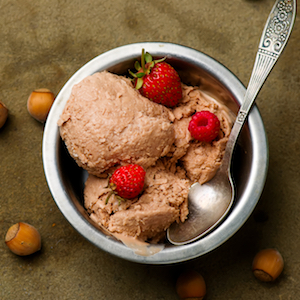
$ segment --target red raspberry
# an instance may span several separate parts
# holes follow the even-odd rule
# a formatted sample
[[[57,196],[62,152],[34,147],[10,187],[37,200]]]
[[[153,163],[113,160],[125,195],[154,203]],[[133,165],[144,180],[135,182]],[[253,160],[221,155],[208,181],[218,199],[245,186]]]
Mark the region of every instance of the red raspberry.
[[[144,186],[145,175],[146,173],[144,169],[140,166],[136,164],[131,164],[129,165],[123,166],[117,169],[112,175],[109,180],[109,185],[112,189],[112,192],[118,196],[123,199],[132,199],[138,196],[141,192]]]
[[[202,111],[195,114],[194,114],[189,124],[188,129],[194,139],[205,142],[210,142],[215,139],[218,135],[220,128],[220,122],[216,115],[208,111]]]

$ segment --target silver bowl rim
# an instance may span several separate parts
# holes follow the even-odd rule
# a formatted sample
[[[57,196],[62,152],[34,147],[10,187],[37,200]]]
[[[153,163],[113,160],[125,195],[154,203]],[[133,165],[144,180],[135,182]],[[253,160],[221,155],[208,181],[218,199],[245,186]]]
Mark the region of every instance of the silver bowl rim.
[[[129,261],[147,264],[169,264],[181,262],[193,259],[212,251],[224,243],[239,230],[249,217],[254,209],[262,193],[266,179],[268,167],[268,144],[263,122],[257,106],[253,106],[248,118],[248,123],[252,140],[253,154],[249,182],[239,202],[220,226],[203,238],[188,245],[168,247],[158,253],[151,256],[141,256],[136,254],[129,248],[120,242],[108,237],[86,220],[69,197],[60,178],[60,173],[58,163],[58,151],[59,131],[57,122],[70,95],[72,87],[86,77],[98,71],[107,69],[125,60],[133,59],[140,56],[142,48],[155,55],[167,55],[180,58],[184,53],[184,59],[193,62],[197,62],[206,71],[211,74],[232,93],[240,106],[245,93],[245,87],[237,77],[221,63],[200,51],[182,45],[162,42],[145,42],[125,45],[113,49],[99,55],[80,68],[65,84],[57,96],[48,116],[45,126],[42,144],[42,156],[45,176],[51,193],[56,204],[64,216],[79,233],[97,247],[111,254]]]

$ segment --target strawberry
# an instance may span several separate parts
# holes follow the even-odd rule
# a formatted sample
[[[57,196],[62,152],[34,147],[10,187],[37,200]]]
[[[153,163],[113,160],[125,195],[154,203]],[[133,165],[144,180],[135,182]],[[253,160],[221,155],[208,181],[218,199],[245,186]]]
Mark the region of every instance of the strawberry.
[[[142,49],[141,66],[139,62],[135,62],[135,67],[138,72],[135,75],[133,72],[129,71],[133,78],[134,84],[136,89],[138,89],[143,96],[157,103],[164,105],[168,107],[173,107],[177,105],[179,101],[182,97],[182,91],[180,78],[178,74],[174,68],[170,65],[168,63],[164,62],[165,58],[158,60],[153,60],[151,55],[148,53],[144,54],[144,49]]]
[[[128,164],[130,165],[123,166],[115,170],[111,177],[109,179],[109,186],[112,190],[107,199],[106,203],[108,202],[109,198],[112,194],[115,194],[119,200],[132,199],[138,196],[141,192],[144,186],[145,176],[146,172],[142,167],[136,164]]]
[[[218,135],[220,128],[220,122],[216,115],[208,111],[200,111],[193,115],[193,116],[189,124],[188,129],[194,139],[205,142],[210,142],[215,139]]]

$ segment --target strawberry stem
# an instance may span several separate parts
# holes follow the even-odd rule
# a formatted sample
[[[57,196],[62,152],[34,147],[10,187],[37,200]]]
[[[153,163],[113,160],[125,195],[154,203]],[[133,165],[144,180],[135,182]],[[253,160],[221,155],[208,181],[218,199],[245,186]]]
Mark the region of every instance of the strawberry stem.
[[[145,71],[145,51],[143,47],[142,51],[141,60],[141,66],[144,73]]]

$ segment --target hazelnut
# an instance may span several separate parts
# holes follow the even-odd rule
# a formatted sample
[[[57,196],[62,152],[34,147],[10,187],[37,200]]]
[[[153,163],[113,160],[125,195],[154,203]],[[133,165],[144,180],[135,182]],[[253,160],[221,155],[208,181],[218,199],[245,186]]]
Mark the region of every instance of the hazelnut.
[[[177,293],[180,298],[180,299],[185,300],[189,299],[190,300],[194,299],[195,300],[199,300],[203,299],[206,293],[206,285],[204,279],[201,274],[200,275],[197,271],[191,270],[190,270],[181,274],[178,278],[176,284],[176,289]]]
[[[33,91],[30,95],[27,102],[27,107],[28,111],[32,117],[41,122],[45,122],[47,117],[55,98],[54,94],[49,90],[44,88],[40,89],[38,89]]]
[[[14,253],[18,255],[23,256],[29,255],[34,253],[41,249],[41,237],[39,233],[36,228],[26,223],[20,222],[11,226],[8,230],[5,237],[5,242],[9,249]]]
[[[8,110],[5,105],[1,102],[0,103],[0,128],[2,128],[6,121],[8,116]]]
[[[254,272],[255,277],[262,281],[267,282],[273,281],[280,275],[283,270],[284,266],[284,262],[282,257],[280,253],[275,249],[268,248],[270,249],[265,249],[258,252],[254,258],[252,266],[253,274]]]

